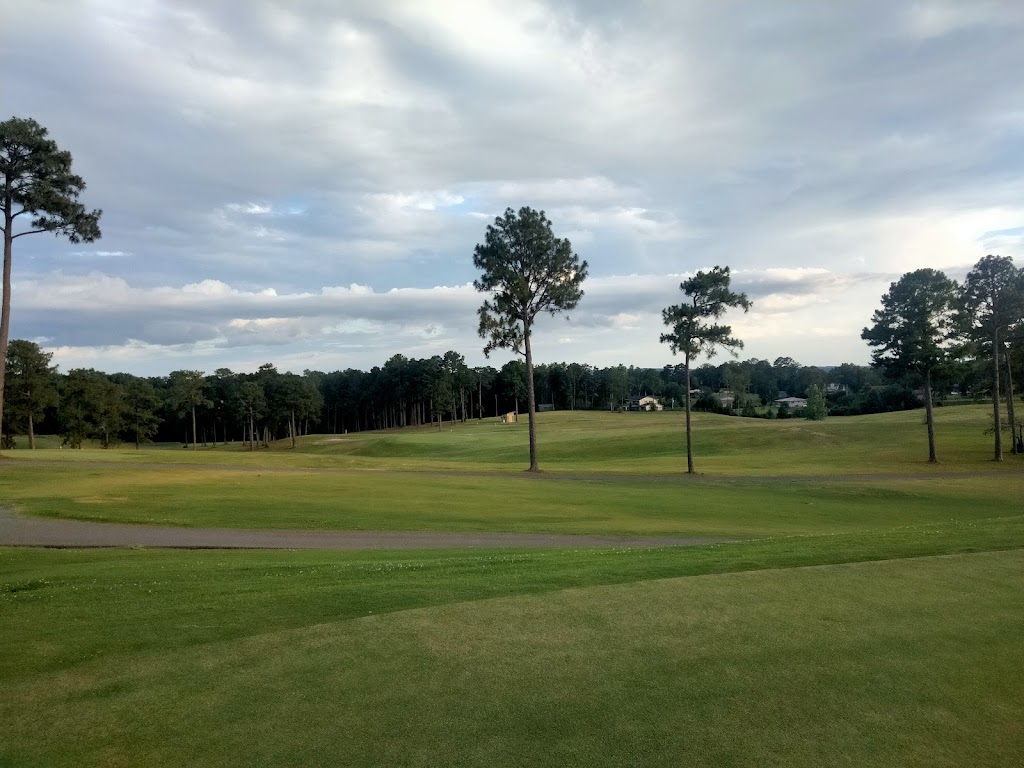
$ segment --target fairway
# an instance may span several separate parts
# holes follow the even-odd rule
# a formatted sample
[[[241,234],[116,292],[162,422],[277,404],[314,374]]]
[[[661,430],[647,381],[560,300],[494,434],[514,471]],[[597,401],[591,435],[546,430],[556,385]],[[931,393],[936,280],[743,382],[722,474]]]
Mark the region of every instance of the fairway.
[[[176,527],[201,542],[206,528],[241,534],[362,535],[471,536],[612,536],[587,548],[488,548],[326,551],[0,548],[0,716],[6,724],[0,765],[488,765],[497,761],[525,765],[1007,765],[1024,749],[1020,690],[1024,605],[1024,475],[1019,457],[991,463],[984,407],[961,407],[937,412],[941,466],[928,466],[918,412],[791,423],[702,416],[697,421],[697,477],[682,477],[678,414],[545,413],[541,425],[541,477],[523,474],[525,430],[485,423],[346,436],[308,436],[294,451],[279,447],[253,454],[231,445],[203,450],[12,451],[0,458],[0,502],[23,515],[58,525],[64,521]],[[688,547],[656,546],[696,538],[722,542]]]

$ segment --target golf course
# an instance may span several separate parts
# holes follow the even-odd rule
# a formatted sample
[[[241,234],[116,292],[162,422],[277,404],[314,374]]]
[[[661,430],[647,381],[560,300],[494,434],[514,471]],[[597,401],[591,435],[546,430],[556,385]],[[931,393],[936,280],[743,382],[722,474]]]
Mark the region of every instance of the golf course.
[[[686,476],[683,413],[562,411],[538,414],[539,473],[527,473],[526,423],[500,424],[493,419],[370,432],[305,436],[252,452],[246,444],[63,449],[43,436],[40,449],[0,453],[0,766],[440,765],[1001,766],[1016,764],[1024,747],[1024,456],[993,462],[990,405],[936,408],[937,464],[929,464],[922,410],[824,419],[748,419],[703,413],[693,415],[697,475]]]

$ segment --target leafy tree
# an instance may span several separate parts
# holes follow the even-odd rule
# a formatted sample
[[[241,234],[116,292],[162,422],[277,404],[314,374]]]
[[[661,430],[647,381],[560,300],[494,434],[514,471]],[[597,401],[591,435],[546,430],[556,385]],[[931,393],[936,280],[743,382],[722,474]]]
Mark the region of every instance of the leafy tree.
[[[445,359],[440,356],[434,356],[428,362],[426,377],[427,394],[431,405],[431,418],[436,419],[438,428],[440,431],[444,414],[450,412],[454,412],[455,404],[454,378],[451,370],[446,364]]]
[[[469,368],[465,365],[464,356],[450,349],[442,358],[442,366],[446,375],[449,379],[452,392],[449,404],[449,409],[452,413],[454,422],[456,418],[455,411],[460,401],[462,405],[462,420],[465,421],[465,390],[471,384]]]
[[[828,411],[824,390],[821,385],[815,384],[810,386],[807,392],[807,405],[804,411],[804,417],[809,420],[823,420],[827,417]]]
[[[213,445],[217,445],[217,423],[221,424],[222,439],[227,442],[229,425],[234,425],[236,413],[235,405],[241,380],[240,376],[227,368],[218,368],[206,380],[207,393],[212,404],[211,412],[213,419]]]
[[[710,272],[699,271],[692,277],[682,282],[680,288],[689,299],[683,303],[665,308],[662,313],[664,324],[671,328],[671,332],[660,336],[661,343],[669,343],[673,354],[683,352],[686,387],[685,410],[688,473],[695,473],[692,449],[690,368],[692,360],[700,354],[714,355],[719,347],[732,351],[743,346],[743,342],[733,336],[731,327],[711,322],[722,316],[728,308],[742,308],[746,313],[752,304],[745,294],[730,291],[730,268],[715,266]]]
[[[79,449],[86,438],[99,438],[104,449],[117,442],[117,435],[121,428],[124,408],[121,388],[100,372],[90,369],[72,369],[63,379],[61,384],[59,416],[66,446]]]
[[[281,400],[280,404],[284,409],[292,448],[296,448],[296,438],[299,431],[299,423],[306,419],[319,413],[323,404],[322,396],[311,380],[305,377],[290,373],[281,375],[278,386]]]
[[[478,390],[477,405],[477,418],[482,420],[485,409],[483,401],[483,394],[485,390],[491,390],[494,386],[498,373],[494,368],[487,366],[473,368],[473,372]],[[495,417],[497,417],[497,408],[495,408]]]
[[[4,243],[2,302],[0,306],[0,421],[3,414],[7,355],[10,323],[11,293],[11,274],[14,240],[27,235],[49,232],[66,237],[71,243],[92,242],[100,237],[99,221],[101,210],[88,212],[78,199],[85,186],[83,179],[71,172],[72,157],[48,137],[48,130],[34,120],[13,117],[0,123],[0,207],[3,215],[2,231]],[[24,215],[31,218],[19,221]]]
[[[929,462],[937,462],[934,436],[932,382],[933,373],[949,362],[952,342],[959,334],[956,312],[957,304],[957,285],[940,271],[926,268],[904,274],[882,297],[882,307],[874,312],[871,327],[863,329],[861,336],[873,349],[872,362],[893,377],[915,374],[923,378],[924,383]]]
[[[127,374],[116,374],[111,378],[122,388],[125,426],[133,436],[137,451],[143,442],[148,443],[156,433],[161,421],[157,414],[161,401],[154,386],[148,380]]]
[[[1003,461],[1001,413],[1000,409],[1000,357],[1005,340],[1022,321],[1022,276],[1009,257],[987,255],[978,261],[967,275],[961,291],[963,324],[980,348],[987,348],[991,356],[993,413],[995,441],[994,446],[994,460]]]
[[[192,449],[197,450],[197,441],[196,408],[212,406],[212,402],[206,398],[206,383],[203,371],[191,370],[180,370],[170,373],[169,378],[171,388],[170,395],[172,403],[179,413],[191,413],[192,427]]]
[[[518,415],[519,409],[519,401],[527,397],[528,389],[525,363],[518,360],[510,360],[502,366],[498,374],[498,382],[502,397],[513,402],[513,409]]]
[[[255,451],[256,442],[255,435],[255,427],[256,419],[260,417],[265,413],[267,404],[263,386],[257,381],[246,381],[241,383],[238,389],[237,399],[242,413],[247,421],[250,447],[250,451]]]
[[[586,367],[578,363],[572,363],[566,366],[566,370],[570,391],[570,410],[576,410],[577,395],[586,374]]]
[[[629,392],[629,384],[628,371],[625,366],[621,365],[606,370],[606,381],[609,397],[609,410],[615,410],[621,407]]]
[[[539,471],[536,444],[534,376],[531,341],[532,329],[538,314],[546,312],[552,315],[575,308],[583,295],[581,284],[587,275],[588,265],[574,253],[568,239],[554,237],[550,222],[543,213],[524,206],[516,214],[510,207],[486,229],[484,243],[476,246],[474,253],[474,266],[482,270],[482,276],[474,282],[475,289],[491,294],[479,310],[479,335],[487,341],[483,351],[487,357],[493,349],[509,349],[524,357],[526,365],[529,429],[530,471]]]
[[[5,397],[10,419],[26,424],[30,450],[35,448],[34,426],[37,417],[42,415],[45,409],[58,405],[55,371],[56,367],[49,366],[53,354],[43,352],[36,343],[17,339],[10,342],[7,352],[7,377],[5,383]]]

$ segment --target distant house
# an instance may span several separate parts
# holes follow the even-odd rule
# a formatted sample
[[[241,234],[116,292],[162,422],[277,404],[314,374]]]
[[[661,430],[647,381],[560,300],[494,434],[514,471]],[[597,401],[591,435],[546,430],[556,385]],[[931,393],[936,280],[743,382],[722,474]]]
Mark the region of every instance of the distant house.
[[[645,395],[641,397],[632,397],[627,399],[625,403],[625,410],[654,411],[659,411],[663,410],[662,404],[654,397]]]
[[[720,389],[716,396],[721,405],[726,408],[732,407],[736,399],[735,395],[731,390],[725,389]]]
[[[801,408],[807,408],[807,398],[791,397],[785,397],[774,400],[774,403],[778,406],[785,405],[792,409]]]
[[[826,393],[829,394],[847,393],[849,389],[848,385],[834,382],[829,382],[826,386]]]
[[[638,402],[640,409],[647,411],[659,411],[663,410],[662,404],[655,398],[651,396],[647,396],[640,398]]]
[[[555,407],[553,403],[538,403],[537,406],[537,412],[543,412],[554,411]]]

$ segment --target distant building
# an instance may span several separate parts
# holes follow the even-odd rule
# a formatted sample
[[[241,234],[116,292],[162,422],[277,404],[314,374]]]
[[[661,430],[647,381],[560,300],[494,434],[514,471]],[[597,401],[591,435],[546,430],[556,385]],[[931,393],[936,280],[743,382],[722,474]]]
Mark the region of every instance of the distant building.
[[[774,400],[774,403],[779,406],[786,405],[791,409],[800,408],[807,408],[807,398],[791,397],[785,397]]]
[[[537,412],[555,411],[555,407],[553,403],[539,403],[537,406]]]
[[[654,411],[659,411],[663,410],[662,404],[654,396],[646,396],[629,398],[625,401],[625,410]]]

